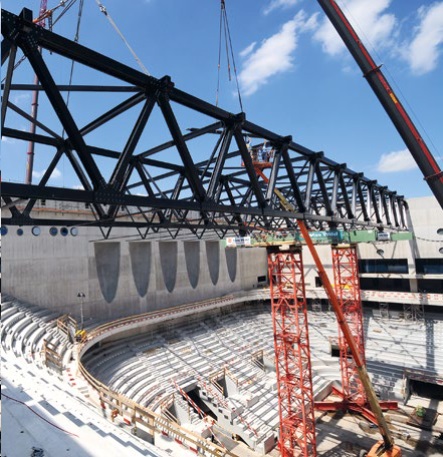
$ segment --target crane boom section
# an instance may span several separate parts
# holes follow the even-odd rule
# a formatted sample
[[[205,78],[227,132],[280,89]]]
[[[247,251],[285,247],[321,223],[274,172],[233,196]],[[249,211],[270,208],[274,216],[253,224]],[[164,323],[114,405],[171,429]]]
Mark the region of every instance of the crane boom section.
[[[425,179],[443,210],[443,174],[435,159],[406,111],[394,92],[381,70],[381,66],[377,66],[366,48],[335,0],[317,0],[320,5],[341,37],[362,71],[364,76],[373,90],[396,128],[423,174]]]

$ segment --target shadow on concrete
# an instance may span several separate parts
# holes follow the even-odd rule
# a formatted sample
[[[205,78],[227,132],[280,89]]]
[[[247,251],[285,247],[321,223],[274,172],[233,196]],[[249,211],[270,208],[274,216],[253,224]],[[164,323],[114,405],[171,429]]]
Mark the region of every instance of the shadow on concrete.
[[[177,271],[177,265],[178,249],[177,242],[173,241],[167,241],[163,242],[159,242],[160,262],[163,275],[163,278],[166,289],[170,292],[173,292],[176,283]]]
[[[97,274],[100,287],[104,299],[109,303],[113,301],[116,295],[120,272],[120,242],[99,242],[94,244],[94,248]]]
[[[206,254],[208,267],[211,280],[214,285],[216,285],[218,281],[219,277],[220,263],[220,246],[219,241],[206,241]]]
[[[199,279],[200,267],[200,241],[184,241],[184,249],[186,265],[188,276],[189,282],[193,289],[197,287]]]
[[[129,242],[129,249],[133,278],[137,291],[140,297],[144,297],[148,290],[151,268],[152,246],[150,242],[144,241],[137,242]]]
[[[235,282],[237,270],[237,249],[225,249],[226,263],[229,277],[231,281],[231,282]]]

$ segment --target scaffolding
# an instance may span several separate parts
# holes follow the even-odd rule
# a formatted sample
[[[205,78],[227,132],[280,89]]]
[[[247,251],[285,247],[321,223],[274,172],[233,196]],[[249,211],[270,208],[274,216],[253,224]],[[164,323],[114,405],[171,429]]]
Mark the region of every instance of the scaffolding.
[[[358,271],[358,260],[356,247],[352,245],[344,246],[332,246],[332,255],[335,289],[339,303],[355,341],[361,359],[365,364],[365,352],[364,341],[363,318]],[[356,364],[352,357],[347,342],[339,326],[339,335],[338,340],[340,355],[340,363],[342,382],[342,394],[345,402],[354,402],[359,405],[364,405],[367,401],[364,387],[358,375]]]
[[[412,322],[420,321],[424,321],[424,307],[423,303],[418,302],[420,303],[415,304],[413,303],[404,303],[403,306],[403,313],[405,321],[414,321]]]
[[[270,250],[268,254],[268,265],[270,282],[277,378],[280,425],[279,446],[282,457],[292,457],[296,456],[311,457],[316,457],[316,444],[314,407],[307,312],[302,255],[301,249],[294,248],[289,251]]]

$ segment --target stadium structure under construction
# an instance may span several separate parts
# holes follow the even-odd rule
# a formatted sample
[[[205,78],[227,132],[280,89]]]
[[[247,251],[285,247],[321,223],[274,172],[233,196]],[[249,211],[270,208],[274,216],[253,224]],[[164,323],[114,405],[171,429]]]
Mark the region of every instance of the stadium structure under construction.
[[[200,452],[205,455],[261,455],[276,452],[279,421],[272,320],[266,249],[262,247],[226,247],[226,242],[215,240],[101,240],[98,229],[78,226],[64,232],[8,227],[2,237],[3,263],[2,328],[3,373],[7,396],[27,378],[44,378],[74,392],[77,400],[101,411],[108,420],[138,446],[141,438],[153,444],[150,452],[184,455]],[[357,243],[367,367],[379,399],[398,403],[399,410],[388,413],[398,444],[404,447],[404,455],[439,455],[442,429],[442,363],[443,313],[441,238],[443,224],[433,197],[408,200],[413,239],[404,241],[383,240]],[[319,403],[331,398],[341,383],[337,346],[338,326],[309,254],[303,246],[314,400]],[[345,415],[336,426],[347,438],[331,439],[334,414],[316,411],[318,455],[355,455],[359,450],[370,447],[372,428],[363,418]],[[33,432],[32,422],[42,422],[37,416],[26,425],[26,447],[30,443],[52,455],[46,443]],[[333,276],[330,245],[316,245],[329,275]],[[2,435],[6,455],[14,455],[16,430]],[[413,413],[421,405],[431,417],[431,425],[414,423]],[[46,201],[40,210],[53,216],[61,211],[54,202]],[[76,341],[72,326],[83,327],[87,336],[81,341]],[[91,437],[82,455],[98,455]],[[60,418],[47,407],[41,410],[57,424]],[[20,365],[22,381],[9,377]],[[3,409],[13,408],[6,395]],[[83,211],[80,207],[70,207],[71,214]],[[16,408],[10,414],[20,416]],[[37,409],[43,403],[35,400]]]
[[[9,456],[167,456],[256,456],[309,457],[324,456],[413,457],[443,454],[443,173],[383,75],[334,1],[319,0],[409,149],[434,196],[408,199],[347,166],[250,121],[244,112],[234,114],[178,89],[169,75],[158,79],[45,29],[44,20],[55,11],[44,8],[36,19],[26,7],[18,15],[2,10],[2,64],[6,66],[2,103],[2,135],[14,142],[29,142],[26,183],[2,181],[2,316],[0,334],[2,353],[2,454]],[[81,185],[70,188],[48,184],[62,160]],[[29,91],[41,109],[29,115],[14,102],[14,91]],[[44,150],[47,166],[33,185],[32,166],[34,144]],[[64,85],[59,65],[72,68],[81,64],[84,83]],[[64,92],[88,99],[88,104],[65,102]],[[23,84],[23,77],[35,72],[35,84]],[[222,18],[228,31],[225,1],[221,0]],[[31,123],[29,133],[19,127],[24,120]]]

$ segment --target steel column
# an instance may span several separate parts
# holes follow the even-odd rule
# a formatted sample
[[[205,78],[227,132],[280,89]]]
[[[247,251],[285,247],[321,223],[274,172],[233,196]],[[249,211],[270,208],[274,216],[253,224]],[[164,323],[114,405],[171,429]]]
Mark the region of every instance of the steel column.
[[[308,326],[302,254],[301,250],[294,250],[285,252],[273,251],[268,252],[268,264],[270,283],[273,321],[280,424],[279,446],[282,457],[295,457],[293,456],[316,457],[315,423]]]

